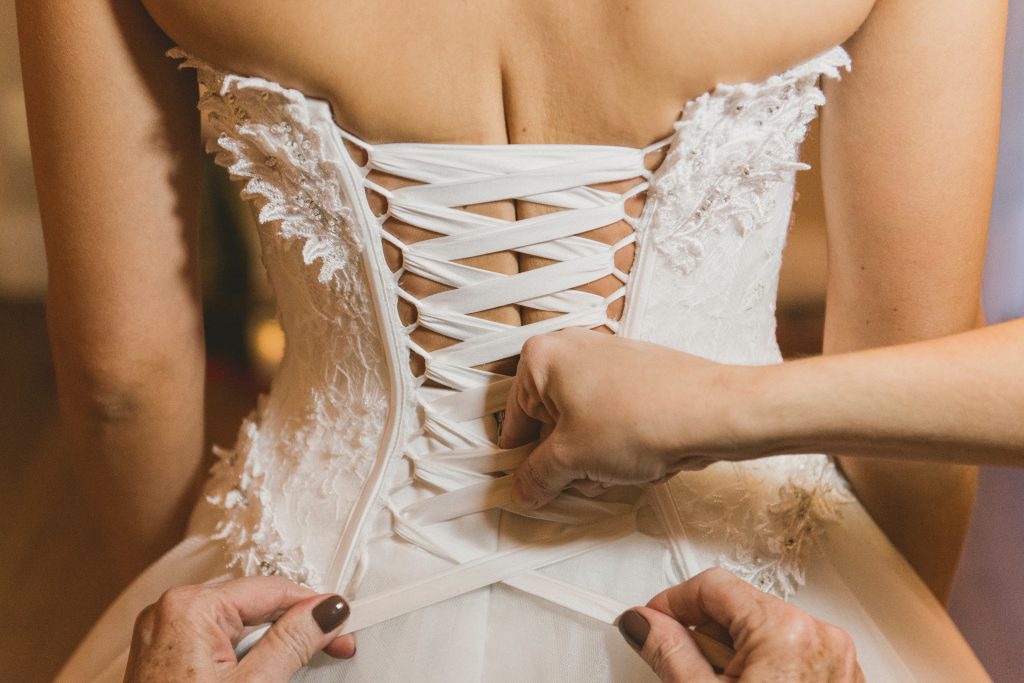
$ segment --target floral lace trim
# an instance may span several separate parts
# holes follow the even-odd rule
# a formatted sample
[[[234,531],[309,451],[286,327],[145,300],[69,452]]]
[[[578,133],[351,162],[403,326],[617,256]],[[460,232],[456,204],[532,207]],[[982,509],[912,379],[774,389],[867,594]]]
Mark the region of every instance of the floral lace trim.
[[[806,562],[818,548],[828,526],[840,520],[842,506],[854,499],[845,486],[822,471],[813,481],[801,481],[795,477],[778,489],[778,499],[762,513],[752,535],[753,543],[743,545],[736,550],[735,559],[720,557],[721,565],[762,590],[787,598],[794,594],[805,582]],[[824,464],[823,470],[832,464]]]
[[[206,486],[206,502],[220,509],[222,513],[211,538],[225,542],[229,555],[228,567],[237,567],[246,575],[283,575],[294,581],[307,584],[317,583],[315,573],[304,563],[301,548],[286,546],[271,521],[272,517],[266,513],[271,503],[269,493],[264,484],[264,473],[258,458],[248,457],[255,450],[259,436],[257,421],[258,408],[244,420],[239,430],[235,446],[231,449],[213,448],[218,460],[212,468]]]
[[[722,85],[687,104],[676,128],[677,140],[664,164],[665,172],[655,176],[651,193],[654,217],[642,239],[651,239],[654,251],[684,277],[700,268],[710,243],[731,229],[740,239],[771,224],[780,209],[776,197],[795,171],[810,168],[798,160],[799,147],[825,98],[818,85],[821,77],[840,78],[842,68],[850,69],[850,58],[840,46],[802,65],[757,84]],[[674,500],[689,533],[729,550],[719,553],[716,562],[763,590],[788,598],[804,583],[807,563],[828,526],[840,518],[842,506],[852,498],[833,464],[823,456],[782,457],[773,463],[720,464],[703,473],[685,473],[673,479]],[[745,294],[742,307],[753,309],[770,289],[762,281]],[[768,485],[779,470],[795,472],[779,487]]]
[[[731,227],[741,236],[768,223],[775,206],[772,190],[786,180],[792,172],[811,168],[797,160],[797,150],[825,97],[817,85],[820,76],[839,78],[841,68],[850,68],[850,58],[840,46],[812,60],[758,84],[722,85],[688,103],[675,127],[678,142],[665,160],[666,172],[655,177],[650,195],[654,199],[657,230],[654,247],[685,275],[698,268],[705,254],[704,242],[711,231],[721,233]]]
[[[215,163],[227,169],[232,178],[247,180],[240,195],[254,204],[260,224],[275,224],[279,237],[301,243],[303,262],[311,267],[319,262],[318,279],[321,284],[331,284],[337,297],[346,298],[353,295],[351,278],[337,276],[357,260],[363,246],[353,236],[353,214],[342,202],[343,195],[333,170],[323,161],[327,156],[316,126],[311,123],[304,97],[273,82],[224,73],[177,47],[165,53],[172,58],[183,59],[178,68],[196,68],[200,91],[198,106],[212,134],[207,143],[207,152],[215,153]],[[302,583],[317,584],[319,573],[304,560],[301,545],[287,545],[273,523],[271,497],[257,452],[259,409],[242,423],[236,444],[231,450],[214,448],[219,461],[211,470],[206,501],[222,510],[213,535],[226,543],[231,565],[241,568],[246,574],[281,575]]]
[[[305,100],[301,94],[264,79],[225,74],[177,47],[166,52],[169,57],[183,59],[178,68],[195,68],[201,88],[198,106],[214,133],[207,146],[207,151],[215,154],[216,163],[226,168],[234,179],[248,179],[241,196],[256,203],[260,223],[279,222],[281,237],[301,240],[304,261],[309,265],[321,261],[319,276],[320,283],[330,282],[334,274],[352,262],[353,252],[361,250],[359,242],[346,236],[353,225],[352,210],[342,203],[342,193],[333,171],[323,159],[327,156],[316,128],[311,122]]]
[[[674,496],[689,533],[696,538],[704,537],[731,549],[718,555],[716,562],[762,590],[788,599],[804,584],[807,561],[818,549],[828,527],[841,519],[843,506],[854,499],[829,459],[824,456],[782,456],[808,459],[781,485],[774,489],[768,488],[756,473],[740,465],[720,464],[702,473],[688,473],[673,479]]]

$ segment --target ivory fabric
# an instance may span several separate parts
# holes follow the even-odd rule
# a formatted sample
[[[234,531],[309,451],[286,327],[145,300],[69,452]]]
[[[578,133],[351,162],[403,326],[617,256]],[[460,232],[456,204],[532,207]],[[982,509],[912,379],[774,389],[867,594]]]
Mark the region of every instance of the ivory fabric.
[[[263,258],[276,293],[288,349],[271,390],[241,427],[235,447],[220,452],[185,541],[141,575],[98,622],[61,674],[64,680],[120,680],[135,614],[170,586],[244,574],[278,574],[352,598],[351,630],[358,631],[358,656],[344,663],[318,657],[296,680],[554,681],[651,680],[653,675],[610,625],[619,612],[710,566],[723,565],[762,589],[784,597],[851,632],[869,681],[985,680],[984,672],[940,606],[851,495],[832,462],[824,456],[784,456],[681,474],[665,485],[616,489],[593,501],[567,492],[543,509],[525,514],[508,509],[510,476],[530,448],[501,449],[495,444],[510,379],[476,367],[517,354],[529,336],[570,327],[598,327],[731,363],[779,363],[774,312],[779,265],[790,216],[799,145],[823,98],[819,78],[838,78],[850,59],[839,47],[757,84],[723,85],[685,104],[671,136],[644,149],[601,145],[370,144],[337,126],[328,103],[262,78],[234,75],[176,49],[169,53],[199,74],[202,111],[218,163],[246,182],[244,193],[258,211]],[[509,276],[465,265],[461,259],[504,250],[550,259],[550,265]],[[509,198],[558,208],[538,217],[503,221],[459,208]],[[511,303],[555,314],[518,327],[485,320],[472,314]],[[407,245],[382,228],[389,216],[439,236]],[[446,291],[417,299],[398,284],[406,271],[448,286]],[[447,348],[427,352],[409,337],[417,324],[458,341]],[[633,233],[611,246],[587,238],[582,233],[623,220]],[[609,275],[622,285],[608,297],[575,289]],[[416,182],[390,191],[371,182],[371,169]],[[635,243],[637,256],[629,273],[616,268],[614,253]],[[402,268],[392,273],[382,256],[385,241],[402,253]],[[624,202],[642,191],[648,196],[641,216],[629,217]],[[417,322],[405,326],[397,315],[400,298],[416,307]],[[621,194],[592,186],[629,178],[640,182]],[[645,153],[668,150],[658,170],[645,170]],[[383,216],[370,210],[367,189],[386,198]],[[423,357],[426,374],[413,376],[409,353]],[[624,298],[622,319],[611,319],[608,306]],[[361,147],[368,160],[360,167],[346,145]]]

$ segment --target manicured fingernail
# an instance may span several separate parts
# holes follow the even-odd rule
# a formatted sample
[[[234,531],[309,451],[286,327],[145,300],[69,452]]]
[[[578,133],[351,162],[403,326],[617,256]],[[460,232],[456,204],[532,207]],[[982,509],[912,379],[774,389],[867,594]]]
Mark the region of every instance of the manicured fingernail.
[[[350,613],[350,608],[347,602],[341,597],[337,595],[331,595],[315,606],[312,611],[312,616],[323,633],[328,633],[337,629],[340,625],[346,621]]]
[[[626,641],[638,652],[642,649],[650,630],[650,624],[640,613],[635,610],[627,610],[618,618],[618,627],[620,632]]]

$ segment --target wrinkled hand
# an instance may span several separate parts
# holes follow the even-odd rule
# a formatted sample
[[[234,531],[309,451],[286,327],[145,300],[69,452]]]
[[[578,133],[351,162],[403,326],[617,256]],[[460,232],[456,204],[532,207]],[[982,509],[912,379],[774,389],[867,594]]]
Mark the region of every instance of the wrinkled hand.
[[[596,495],[609,485],[654,482],[686,469],[700,469],[719,459],[737,457],[738,447],[731,421],[735,407],[727,394],[739,367],[723,365],[654,344],[578,329],[568,329],[557,333],[533,337],[524,345],[506,407],[500,446],[509,449],[539,438],[539,444],[515,473],[516,502],[525,507],[542,506],[571,484],[587,495]]]
[[[798,608],[752,587],[723,569],[711,569],[655,596],[646,606],[627,611],[619,619],[619,628],[626,640],[644,659],[661,679],[666,682],[735,681],[827,681],[837,683],[862,683],[864,678],[857,662],[855,647],[851,638],[839,628],[815,619]],[[721,675],[717,676],[697,648],[687,626],[694,626],[699,630],[720,640],[732,639],[736,653]]]
[[[144,681],[235,681],[276,683],[288,681],[319,649],[336,658],[350,658],[356,651],[352,635],[337,637],[349,613],[348,604],[339,596],[319,594],[280,577],[249,577],[221,583],[174,588],[164,593],[156,603],[145,608],[137,618],[125,678],[125,683],[140,683]],[[239,663],[232,648],[243,635],[244,627],[275,621],[267,633]]]

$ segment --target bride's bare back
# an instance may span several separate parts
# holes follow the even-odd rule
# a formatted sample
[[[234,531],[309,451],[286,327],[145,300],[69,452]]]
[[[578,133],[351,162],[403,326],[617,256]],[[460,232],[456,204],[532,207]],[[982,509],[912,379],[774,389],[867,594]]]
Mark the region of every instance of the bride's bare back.
[[[783,12],[763,7],[725,13],[713,2],[616,3],[496,2],[461,4],[439,1],[421,3],[371,2],[355,7],[317,0],[291,4],[286,13],[269,11],[269,6],[188,1],[145,3],[169,36],[190,51],[238,73],[260,74],[331,101],[337,123],[371,142],[528,143],[597,143],[642,147],[668,135],[685,102],[722,81],[759,81],[844,41],[862,22],[872,3],[864,0],[841,3],[823,14],[812,0],[790,3]],[[545,258],[498,251],[458,262],[502,273],[513,273],[550,265]],[[557,209],[527,202],[500,201],[464,208],[503,219],[526,218]],[[472,315],[517,325],[556,315],[519,306],[504,306]],[[405,274],[400,284],[417,299],[449,288],[415,274]],[[385,227],[406,244],[438,236],[390,218]],[[583,235],[612,245],[632,232],[628,223],[620,222]],[[413,332],[413,340],[429,352],[457,341],[420,327]],[[577,288],[609,297],[622,283],[610,275]],[[629,273],[635,253],[632,244],[615,253],[619,270]],[[370,180],[390,189],[410,182],[373,170]],[[508,374],[514,373],[515,357],[481,367]],[[643,208],[644,194],[629,199],[627,211],[636,217]],[[402,266],[398,248],[384,244],[392,269]],[[622,193],[640,180],[594,186]],[[411,304],[399,303],[406,324],[416,319]],[[622,316],[623,298],[608,306],[612,320]],[[791,25],[807,26],[807,31],[780,41]],[[653,169],[664,156],[661,150],[651,153],[646,164]],[[371,194],[370,202],[379,213],[387,206],[381,197]],[[422,373],[422,359],[412,359],[415,374]]]
[[[840,85],[829,84],[822,143],[830,238],[827,351],[895,343],[961,330],[975,324],[997,129],[1004,1],[923,0],[742,2],[688,1],[574,3],[537,0],[477,3],[296,1],[287,3],[175,0],[145,2],[37,0],[18,4],[30,128],[50,264],[49,313],[65,423],[77,451],[91,454],[83,475],[103,509],[101,517],[115,543],[130,550],[129,573],[166,547],[191,499],[189,486],[201,461],[203,360],[195,249],[198,141],[193,80],[162,55],[172,42],[229,70],[264,76],[330,101],[338,124],[371,142],[592,143],[644,146],[668,134],[684,103],[720,82],[756,81],[845,41],[855,69]],[[951,576],[973,493],[971,474],[954,468],[864,462],[846,469],[863,500],[936,591],[944,592]],[[544,265],[527,257],[497,252],[469,263],[509,273]],[[469,209],[505,218],[526,217],[548,209],[534,205],[498,202]],[[526,322],[545,313],[508,307],[479,314],[508,322]],[[387,227],[407,243],[433,235],[392,221]],[[629,227],[617,223],[589,235],[611,244]],[[401,285],[421,295],[439,285],[409,275]],[[450,340],[420,332],[423,346],[436,349]],[[617,255],[627,271],[633,253],[626,247]],[[600,293],[615,283],[599,281],[586,286]],[[408,181],[377,175],[384,187]]]
[[[814,0],[765,3],[754,0],[727,4],[705,0],[664,0],[637,3],[610,1],[580,3],[533,0],[457,3],[441,0],[410,3],[382,0],[354,3],[308,0],[287,3],[287,10],[272,2],[239,3],[228,0],[173,0],[143,2],[167,35],[187,49],[236,72],[259,74],[332,101],[339,124],[372,142],[547,143],[597,143],[643,146],[668,133],[682,103],[722,81],[757,81],[845,41],[864,20],[874,0],[848,0],[823,7]]]

